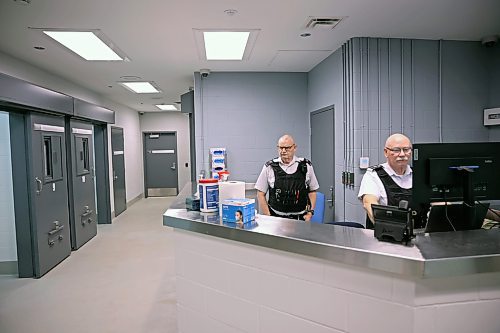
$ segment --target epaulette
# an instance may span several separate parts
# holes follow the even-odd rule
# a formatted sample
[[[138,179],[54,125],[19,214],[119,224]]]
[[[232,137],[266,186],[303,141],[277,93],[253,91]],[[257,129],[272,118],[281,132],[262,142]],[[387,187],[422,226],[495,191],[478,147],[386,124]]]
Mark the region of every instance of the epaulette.
[[[272,159],[268,161],[265,163],[266,168],[267,167],[274,163],[278,163],[273,160],[275,159]]]
[[[309,160],[305,158],[303,158],[303,161],[308,164],[311,165],[312,165],[312,162]]]
[[[373,171],[377,171],[381,169],[382,168],[384,167],[380,164],[378,165],[374,165],[367,168],[367,170]]]

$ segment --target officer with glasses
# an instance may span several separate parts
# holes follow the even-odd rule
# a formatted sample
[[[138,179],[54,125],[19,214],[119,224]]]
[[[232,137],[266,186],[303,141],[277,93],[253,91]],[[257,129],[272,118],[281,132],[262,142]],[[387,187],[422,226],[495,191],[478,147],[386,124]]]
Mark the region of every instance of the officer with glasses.
[[[405,200],[411,203],[412,187],[412,168],[408,165],[412,152],[412,145],[410,139],[402,134],[398,133],[390,136],[386,141],[384,149],[384,154],[388,162],[375,166],[369,167],[362,179],[359,192],[358,197],[362,202],[367,213],[366,226],[367,229],[373,229],[373,224],[374,220],[371,205],[376,204],[383,205],[398,206],[401,200]]]
[[[255,185],[257,192],[257,198],[261,214],[293,219],[309,221],[313,215],[316,202],[316,191],[320,188],[310,161],[304,158],[300,158],[295,155],[297,147],[292,136],[287,134],[282,136],[278,141],[278,149],[279,157],[269,161],[264,165]],[[269,201],[266,200],[266,192],[269,192]]]

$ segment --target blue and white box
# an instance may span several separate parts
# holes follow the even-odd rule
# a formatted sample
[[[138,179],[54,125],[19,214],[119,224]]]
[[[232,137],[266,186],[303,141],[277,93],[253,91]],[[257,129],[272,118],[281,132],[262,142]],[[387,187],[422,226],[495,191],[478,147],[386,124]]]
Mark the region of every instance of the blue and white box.
[[[223,222],[232,223],[246,223],[251,221],[255,219],[255,199],[248,199],[227,199],[222,202],[222,218]]]

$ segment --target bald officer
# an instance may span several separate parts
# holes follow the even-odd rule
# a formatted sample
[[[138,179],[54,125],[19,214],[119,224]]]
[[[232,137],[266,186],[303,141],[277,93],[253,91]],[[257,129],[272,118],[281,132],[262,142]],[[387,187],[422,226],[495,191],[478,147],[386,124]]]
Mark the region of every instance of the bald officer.
[[[310,161],[304,158],[300,158],[295,155],[297,147],[292,136],[287,134],[279,138],[277,147],[279,153],[279,157],[269,161],[264,165],[255,185],[260,212],[265,215],[269,215],[292,219],[309,221],[313,215],[316,202],[316,191],[320,188]],[[269,192],[269,203],[266,199],[266,192]]]
[[[408,164],[412,154],[412,145],[409,138],[402,134],[397,133],[390,136],[386,141],[384,149],[384,154],[387,160],[386,162],[379,165],[368,168],[361,182],[358,197],[362,202],[367,214],[366,227],[373,230],[374,219],[371,204],[398,206],[401,200],[405,200],[411,203],[412,189],[412,169]]]

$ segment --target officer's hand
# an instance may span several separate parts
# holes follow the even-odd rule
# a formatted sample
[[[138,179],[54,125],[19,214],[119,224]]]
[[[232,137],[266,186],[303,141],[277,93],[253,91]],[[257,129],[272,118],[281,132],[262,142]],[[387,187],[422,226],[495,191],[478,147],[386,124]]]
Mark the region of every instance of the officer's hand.
[[[308,212],[303,216],[305,221],[310,221],[312,217],[313,216],[311,212]]]

